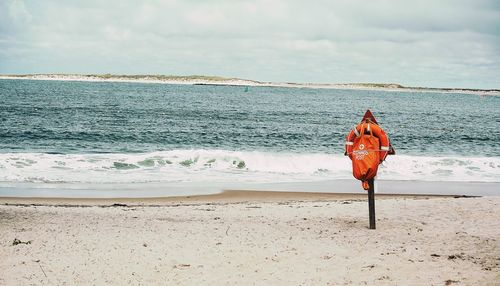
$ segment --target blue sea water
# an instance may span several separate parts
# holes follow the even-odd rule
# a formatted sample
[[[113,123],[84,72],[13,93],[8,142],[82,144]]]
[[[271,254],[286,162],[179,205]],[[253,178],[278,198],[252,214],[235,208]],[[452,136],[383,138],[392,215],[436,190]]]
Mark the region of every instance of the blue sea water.
[[[343,156],[344,137],[360,119],[367,108],[371,109],[388,134],[398,154],[389,158],[380,171],[379,178],[385,180],[500,182],[500,97],[443,93],[265,87],[257,87],[136,83],[18,80],[2,79],[0,85],[0,184],[21,183],[90,183],[95,184],[118,183],[206,182],[210,181],[237,182],[301,182],[351,178],[349,160]]]

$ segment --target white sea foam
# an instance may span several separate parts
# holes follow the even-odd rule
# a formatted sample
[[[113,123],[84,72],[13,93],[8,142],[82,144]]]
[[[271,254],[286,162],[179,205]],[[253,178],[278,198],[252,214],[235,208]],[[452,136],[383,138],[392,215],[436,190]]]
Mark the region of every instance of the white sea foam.
[[[140,154],[65,154],[23,153],[0,153],[0,182],[82,183],[127,183],[172,182],[301,182],[352,178],[350,160],[342,155],[332,154],[279,153],[263,152],[248,152],[217,150],[174,150]],[[380,168],[378,178],[384,180],[452,181],[500,182],[500,157],[427,157],[398,155],[388,157],[387,161]]]

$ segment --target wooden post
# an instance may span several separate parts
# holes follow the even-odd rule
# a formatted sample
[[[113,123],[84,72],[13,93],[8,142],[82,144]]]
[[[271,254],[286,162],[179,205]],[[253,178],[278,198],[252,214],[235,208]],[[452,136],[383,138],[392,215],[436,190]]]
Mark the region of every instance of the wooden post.
[[[374,188],[374,179],[371,179],[368,181],[369,185],[368,195],[369,215],[369,228],[372,229],[376,229],[375,211],[375,207]]]

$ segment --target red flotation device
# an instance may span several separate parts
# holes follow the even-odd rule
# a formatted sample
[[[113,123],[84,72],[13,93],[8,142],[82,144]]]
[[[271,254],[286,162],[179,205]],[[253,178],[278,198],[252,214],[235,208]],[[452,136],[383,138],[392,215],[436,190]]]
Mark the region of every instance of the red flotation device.
[[[379,164],[383,162],[391,150],[389,139],[387,135],[384,131],[376,122],[365,116],[361,123],[352,129],[346,137],[345,154],[348,155],[352,162],[353,172],[353,176],[357,179],[361,180],[364,189],[368,190],[369,187],[368,180],[373,179],[377,173]]]

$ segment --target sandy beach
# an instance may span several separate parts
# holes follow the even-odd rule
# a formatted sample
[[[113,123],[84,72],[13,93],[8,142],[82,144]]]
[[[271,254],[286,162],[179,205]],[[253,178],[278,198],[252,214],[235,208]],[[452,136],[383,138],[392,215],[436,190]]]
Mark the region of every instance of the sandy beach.
[[[60,199],[0,198],[0,254],[3,258],[0,263],[0,285],[323,285],[498,285],[500,278],[499,222],[500,212],[500,197],[407,196],[377,195],[377,230],[368,230],[366,195],[256,192],[235,191],[216,195],[155,199]]]

